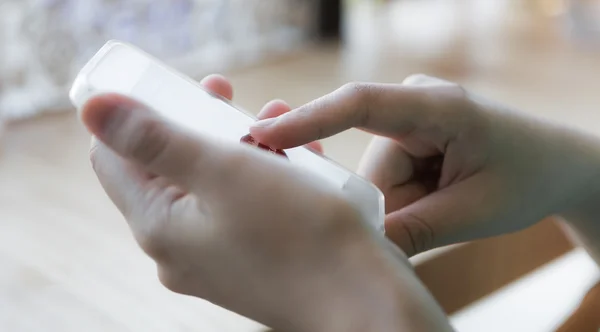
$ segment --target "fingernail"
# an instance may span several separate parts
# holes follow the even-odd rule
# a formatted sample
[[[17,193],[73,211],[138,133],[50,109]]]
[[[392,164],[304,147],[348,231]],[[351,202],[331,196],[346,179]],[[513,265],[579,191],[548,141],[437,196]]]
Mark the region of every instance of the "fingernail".
[[[277,118],[270,118],[268,119],[260,120],[256,122],[251,126],[254,128],[266,128],[272,126],[277,120]]]

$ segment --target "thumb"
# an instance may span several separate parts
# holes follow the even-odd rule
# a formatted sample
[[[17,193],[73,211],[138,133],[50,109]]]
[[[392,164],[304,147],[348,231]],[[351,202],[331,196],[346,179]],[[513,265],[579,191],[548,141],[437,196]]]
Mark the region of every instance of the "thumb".
[[[220,169],[216,164],[223,152],[210,142],[186,133],[180,128],[168,122],[146,106],[126,97],[115,94],[107,94],[91,98],[84,106],[81,115],[81,119],[91,133],[108,147],[122,157],[142,167],[148,172],[166,177],[184,189],[189,189],[190,183],[207,182],[217,174],[211,173]],[[197,170],[207,170],[210,172],[201,172]]]
[[[462,182],[435,192],[399,210],[392,212],[386,216],[385,225],[386,236],[400,247],[409,257],[441,246],[472,240],[497,234],[497,230],[490,229],[489,223],[494,216],[493,211],[494,203],[497,199],[496,195],[482,192],[481,188],[487,188],[483,184],[483,175],[479,174]]]

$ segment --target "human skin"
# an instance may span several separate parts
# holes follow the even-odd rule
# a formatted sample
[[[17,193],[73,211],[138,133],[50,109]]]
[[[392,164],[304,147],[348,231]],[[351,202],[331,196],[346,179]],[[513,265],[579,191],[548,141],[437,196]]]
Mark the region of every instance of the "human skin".
[[[250,130],[254,137],[276,149],[308,144],[319,147],[314,141],[355,126],[377,135],[363,159],[360,172],[383,190],[387,200],[386,234],[398,247],[370,230],[351,204],[335,192],[279,158],[242,145],[223,145],[204,137],[189,133],[165,121],[148,107],[118,95],[97,96],[86,104],[81,118],[95,138],[91,156],[97,176],[115,205],[122,211],[142,249],[157,262],[161,282],[174,291],[204,299],[271,326],[278,331],[343,331],[363,330],[451,331],[447,318],[416,277],[402,250],[410,255],[442,245],[501,234],[525,228],[550,214],[563,214],[575,230],[585,231],[590,244],[598,243],[595,205],[600,157],[597,138],[523,114],[471,94],[455,84],[419,75],[397,85],[353,84],[293,111],[279,101],[260,112],[263,118],[274,116],[274,120],[259,123]],[[220,76],[204,80],[205,87],[230,99],[231,87]]]
[[[284,158],[245,144],[225,144],[183,129],[163,119],[149,107],[119,95],[107,94],[91,98],[82,109],[81,118],[94,137],[90,154],[93,167],[105,191],[124,216],[141,248],[156,262],[160,281],[172,291],[201,298],[262,323],[279,331],[293,332],[380,331],[452,331],[441,309],[416,276],[405,255],[384,237],[371,229],[352,205],[340,192],[294,167]],[[212,76],[202,82],[205,88],[231,99],[231,86],[221,77]],[[280,101],[266,107],[261,117],[289,111]]]
[[[331,136],[350,128],[356,127],[376,135],[361,162],[359,172],[382,190],[386,198],[385,234],[410,256],[436,247],[518,231],[534,224],[550,215],[562,215],[595,258],[600,257],[600,232],[598,195],[600,174],[600,142],[597,138],[559,124],[551,123],[473,94],[454,83],[422,75],[415,75],[398,84],[357,83],[349,84],[325,96],[278,117],[257,122],[251,132],[257,139],[275,148],[288,148]]]

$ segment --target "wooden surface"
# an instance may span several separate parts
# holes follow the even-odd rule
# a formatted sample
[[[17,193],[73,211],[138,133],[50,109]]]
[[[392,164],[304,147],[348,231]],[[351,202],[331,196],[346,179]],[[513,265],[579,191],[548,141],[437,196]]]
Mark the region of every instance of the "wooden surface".
[[[458,332],[481,332],[483,326],[486,332],[524,331],[531,332],[546,332],[555,331],[568,320],[569,316],[577,310],[586,294],[600,279],[600,268],[582,248],[576,248],[558,258],[553,260],[500,289],[460,310],[451,316],[451,323]]]
[[[600,282],[599,282],[590,289],[574,312],[569,317],[555,332],[598,332],[600,329]]]
[[[573,248],[571,243],[553,220],[549,219],[525,231],[490,239],[477,241],[455,247],[415,266],[418,275],[447,313],[451,314],[484,297],[550,261],[564,254]]]
[[[121,217],[107,199],[94,178],[87,159],[88,137],[72,112],[10,125],[0,139],[0,321],[0,331],[20,332],[31,331],[115,331],[257,331],[260,326],[201,301],[172,294],[163,289],[158,283],[153,265],[135,245]],[[257,112],[264,103],[273,98],[281,98],[296,106],[326,93],[351,80],[398,82],[411,73],[423,72],[463,83],[474,91],[530,111],[597,133],[600,116],[596,81],[600,74],[600,58],[597,53],[577,49],[560,38],[551,21],[523,19],[497,9],[463,14],[467,19],[454,20],[446,15],[455,15],[458,1],[409,1],[396,3],[384,8],[360,8],[351,12],[348,23],[348,39],[344,48],[324,48],[311,50],[297,57],[230,74],[236,89],[236,102],[252,112]],[[371,136],[354,130],[324,141],[328,155],[354,169]],[[480,258],[493,266],[502,259],[499,246],[496,257]],[[447,291],[434,280],[427,282],[435,293]],[[433,271],[442,278],[457,267],[449,266],[443,271]],[[471,248],[481,248],[489,245],[482,243]],[[502,0],[484,2],[500,4]]]

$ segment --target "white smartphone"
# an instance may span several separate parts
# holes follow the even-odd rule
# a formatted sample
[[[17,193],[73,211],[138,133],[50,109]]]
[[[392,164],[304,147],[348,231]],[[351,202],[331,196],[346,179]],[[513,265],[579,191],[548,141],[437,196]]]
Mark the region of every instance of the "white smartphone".
[[[171,121],[177,124],[200,133],[240,144],[241,142],[254,143],[247,137],[249,128],[256,118],[230,102],[205,90],[194,80],[178,72],[136,47],[120,41],[109,41],[93,56],[78,74],[70,91],[70,99],[79,110],[91,96],[108,92],[118,93],[130,97],[147,105]],[[383,230],[384,212],[384,197],[380,190],[373,184],[329,159],[303,147],[299,147],[276,152],[286,156],[293,163],[341,190],[360,210],[366,220],[378,230]]]

